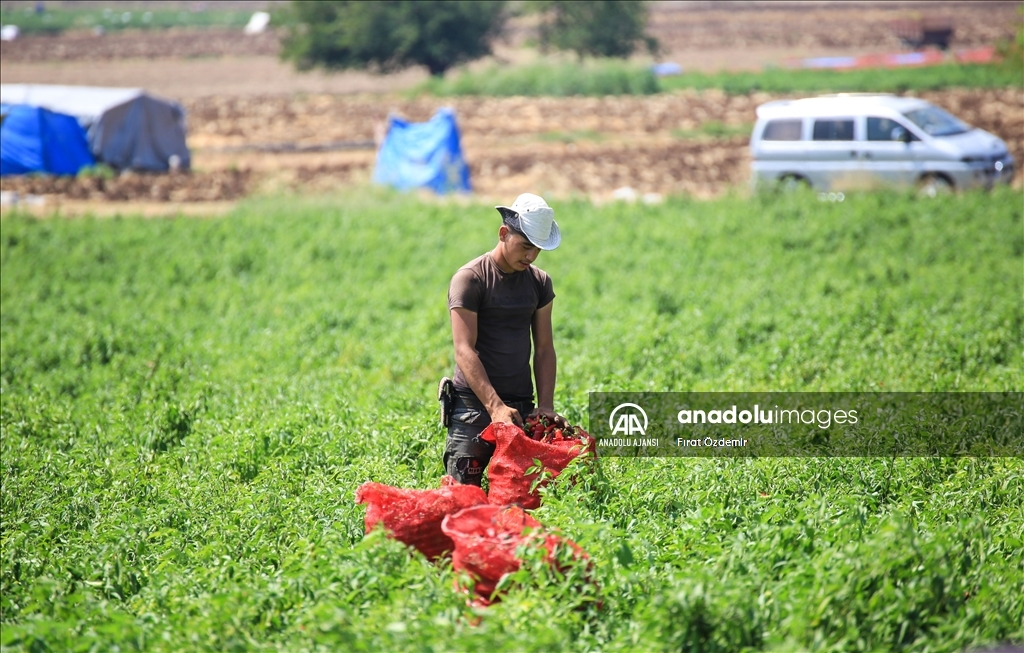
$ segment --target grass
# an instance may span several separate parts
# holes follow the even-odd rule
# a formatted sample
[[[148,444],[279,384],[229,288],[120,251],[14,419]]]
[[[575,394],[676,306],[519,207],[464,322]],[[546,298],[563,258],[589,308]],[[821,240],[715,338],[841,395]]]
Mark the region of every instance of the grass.
[[[737,125],[728,125],[719,121],[711,120],[702,123],[695,129],[688,130],[678,129],[674,129],[671,133],[673,137],[680,139],[711,138],[729,138],[737,136],[744,136],[748,138],[753,128],[753,123],[744,123]]]
[[[666,91],[688,88],[697,89],[721,89],[730,94],[745,94],[758,91],[777,93],[802,92],[897,92],[934,90],[953,87],[974,88],[991,88],[1020,87],[1024,81],[1013,67],[1000,64],[977,64],[963,65],[951,63],[917,68],[865,69],[842,71],[803,69],[768,69],[758,72],[723,72],[710,74],[693,72],[678,76],[659,79],[659,89]]]
[[[946,64],[928,67],[893,69],[870,69],[847,71],[788,69],[769,69],[757,72],[726,72],[712,73],[688,72],[677,76],[657,78],[646,68],[616,60],[590,60],[582,65],[571,62],[532,65],[455,73],[444,79],[430,79],[414,89],[413,93],[446,96],[480,95],[485,96],[562,96],[643,95],[687,89],[721,89],[730,94],[746,94],[759,91],[778,93],[805,92],[894,92],[931,90],[954,87],[975,88],[1020,87],[1023,81],[1018,67],[1000,64]]]
[[[592,130],[575,130],[570,132],[558,131],[554,131],[544,132],[538,135],[538,140],[549,142],[554,142],[573,143],[581,141],[587,141],[600,142],[606,137],[603,133]]]
[[[412,94],[429,94],[439,96],[459,96],[474,95],[497,96],[593,96],[616,95],[647,95],[659,92],[659,82],[651,71],[620,60],[592,60],[581,64],[570,62],[545,63],[511,67],[494,67],[479,71],[464,70],[444,78],[432,78],[413,89]]]
[[[694,651],[949,651],[1024,639],[1024,565],[1020,552],[1024,466],[1019,459],[607,459],[596,474],[552,485],[536,517],[578,542],[594,559],[593,584],[580,589],[580,568],[559,576],[530,561],[505,600],[479,617],[453,588],[454,574],[376,535],[363,538],[363,509],[352,502],[357,484],[369,479],[406,487],[436,486],[444,437],[436,423],[435,382],[453,366],[445,299],[448,279],[458,266],[492,246],[497,225],[491,208],[369,192],[353,196],[249,199],[224,219],[37,219],[15,215],[0,222],[0,642],[5,650]],[[677,196],[658,206],[555,202],[564,244],[538,261],[555,279],[555,334],[560,366],[556,404],[575,422],[585,422],[589,390],[1022,390],[1024,327],[1021,308],[1024,231],[1018,190],[1001,189],[922,201],[898,194],[853,194],[842,203],[820,203],[813,194],[732,196],[704,203]]]
[[[57,3],[49,2],[42,13],[34,12],[34,3],[9,4],[0,9],[0,20],[4,25],[11,24],[17,25],[22,34],[55,34],[71,29],[90,29],[101,27],[109,32],[127,29],[162,29],[174,27],[206,28],[211,27],[234,28],[240,29],[246,25],[251,15],[251,11],[216,9],[193,10],[135,6],[125,9],[102,7],[71,7],[72,3]]]

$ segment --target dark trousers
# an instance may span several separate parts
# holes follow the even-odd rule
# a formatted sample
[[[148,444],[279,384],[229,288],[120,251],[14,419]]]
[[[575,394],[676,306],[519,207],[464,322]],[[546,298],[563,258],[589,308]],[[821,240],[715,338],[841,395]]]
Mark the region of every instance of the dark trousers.
[[[478,437],[492,421],[485,407],[473,393],[457,391],[454,396],[451,418],[443,459],[446,473],[462,484],[481,485],[484,470],[488,464],[496,446]],[[534,408],[533,400],[512,401],[503,400],[505,404],[518,410],[523,420]]]

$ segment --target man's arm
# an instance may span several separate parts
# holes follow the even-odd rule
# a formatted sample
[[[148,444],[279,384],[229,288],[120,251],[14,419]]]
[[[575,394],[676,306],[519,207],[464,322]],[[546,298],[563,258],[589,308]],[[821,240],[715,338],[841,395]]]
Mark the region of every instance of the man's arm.
[[[450,311],[456,362],[474,393],[484,405],[491,417],[492,422],[523,424],[522,417],[517,410],[507,406],[503,403],[491,384],[484,368],[475,349],[477,338],[477,313],[464,308],[454,308]]]
[[[556,354],[553,340],[552,317],[552,309],[553,301],[549,303],[535,312],[532,321],[532,330],[534,350],[534,359],[533,363],[537,392],[538,404],[535,413],[543,414],[552,419],[557,418],[554,408],[554,393],[557,369]]]

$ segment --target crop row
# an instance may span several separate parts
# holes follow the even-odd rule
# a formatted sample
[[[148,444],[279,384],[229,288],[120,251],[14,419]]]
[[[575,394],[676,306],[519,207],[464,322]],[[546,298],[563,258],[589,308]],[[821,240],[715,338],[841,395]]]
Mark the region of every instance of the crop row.
[[[265,650],[514,651],[757,650],[949,651],[1024,640],[1024,564],[1020,556],[1024,469],[1019,459],[892,458],[633,459],[601,460],[599,473],[551,484],[536,518],[580,544],[594,561],[590,584],[581,592],[579,573],[551,574],[539,560],[525,562],[503,602],[480,613],[468,607],[452,573],[377,535],[363,538],[363,508],[354,503],[355,489],[367,479],[401,487],[437,487],[444,439],[436,416],[436,381],[453,363],[445,296],[451,272],[494,244],[497,214],[487,204],[422,202],[395,193],[245,199],[228,217],[205,220],[41,220],[18,215],[0,220],[0,645],[12,650]],[[554,326],[560,364],[555,405],[574,423],[588,424],[588,392],[606,390],[1020,391],[1024,330],[1020,309],[1024,232],[1018,192],[1000,189],[922,201],[896,194],[859,195],[831,205],[801,194],[697,201],[676,196],[657,206],[552,201],[563,233],[563,245],[537,259],[555,283]]]

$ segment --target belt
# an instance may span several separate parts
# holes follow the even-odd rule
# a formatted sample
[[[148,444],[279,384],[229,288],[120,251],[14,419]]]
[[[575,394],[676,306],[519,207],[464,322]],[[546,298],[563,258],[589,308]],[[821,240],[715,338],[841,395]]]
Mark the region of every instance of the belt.
[[[522,397],[524,396],[504,396],[498,395],[502,402],[508,405],[513,404],[533,404],[533,396]],[[478,397],[470,390],[464,390],[456,388],[454,394],[460,399],[468,403],[473,402],[482,405]]]

